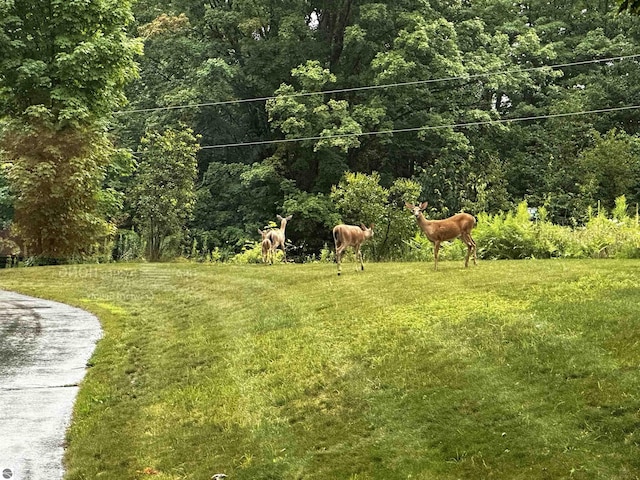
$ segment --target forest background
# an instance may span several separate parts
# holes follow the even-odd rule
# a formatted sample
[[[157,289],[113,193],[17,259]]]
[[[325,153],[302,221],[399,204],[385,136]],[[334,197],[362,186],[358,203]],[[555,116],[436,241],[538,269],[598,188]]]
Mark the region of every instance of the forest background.
[[[242,251],[277,214],[294,215],[286,230],[294,257],[317,255],[331,242],[330,230],[337,223],[376,223],[381,232],[377,253],[381,259],[408,247],[416,229],[414,220],[403,208],[404,201],[428,200],[431,218],[441,218],[461,210],[491,218],[527,202],[530,213],[543,212],[545,222],[574,227],[587,224],[597,211],[612,210],[622,195],[631,209],[640,201],[640,18],[617,12],[619,3],[605,0],[574,1],[436,0],[376,1],[238,0],[142,0],[117,7],[133,12],[131,18],[117,21],[131,43],[123,56],[139,65],[109,84],[126,84],[126,100],[102,125],[110,145],[98,153],[109,158],[95,169],[97,211],[104,224],[78,243],[92,241],[92,251],[123,259],[136,257],[144,248],[152,259],[178,255],[224,258]],[[18,214],[20,174],[11,158],[0,174],[0,220],[6,228]],[[54,257],[55,251],[34,242],[31,250]],[[3,100],[2,116],[12,114]]]

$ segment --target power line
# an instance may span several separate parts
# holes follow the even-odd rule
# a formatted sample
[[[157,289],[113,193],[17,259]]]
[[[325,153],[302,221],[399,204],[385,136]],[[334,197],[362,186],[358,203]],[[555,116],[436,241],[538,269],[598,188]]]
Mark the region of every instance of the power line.
[[[291,98],[340,93],[406,86],[418,85],[458,80],[468,80],[498,75],[502,75],[522,73],[546,69],[553,69],[597,63],[603,63],[635,58],[640,57],[640,54],[635,54],[606,58],[573,62],[520,69],[455,76],[424,80],[420,80],[379,85],[373,85],[321,91],[315,92],[304,92],[278,96],[270,96],[222,101],[149,108],[125,110],[113,112],[116,114],[143,113],[165,110],[171,110],[217,106],[255,102],[281,98]]]
[[[325,140],[337,138],[369,136],[435,130],[449,128],[463,128],[475,126],[501,124],[572,116],[613,112],[620,111],[640,109],[640,105],[631,105],[633,106],[615,107],[585,111],[550,114],[537,116],[521,117],[509,119],[503,119],[452,124],[395,129],[357,133],[350,133],[327,136],[316,136],[296,138],[234,143],[216,145],[202,146],[201,149],[211,149],[228,148],[244,146],[253,146],[316,140]]]

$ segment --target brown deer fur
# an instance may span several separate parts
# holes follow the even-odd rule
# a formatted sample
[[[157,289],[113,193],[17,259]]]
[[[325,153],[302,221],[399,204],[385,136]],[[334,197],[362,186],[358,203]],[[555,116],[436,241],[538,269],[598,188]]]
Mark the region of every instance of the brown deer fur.
[[[361,271],[364,269],[362,254],[360,248],[363,242],[374,236],[373,227],[373,223],[368,229],[363,223],[359,226],[339,224],[333,228],[333,236],[335,244],[336,256],[336,260],[338,268],[338,275],[341,275],[341,258],[344,251],[349,246],[353,247],[356,256],[356,260],[360,262]]]
[[[441,242],[460,238],[462,242],[466,244],[468,249],[465,261],[465,267],[467,267],[471,253],[473,252],[473,257],[474,265],[477,265],[476,250],[476,245],[471,235],[472,230],[476,224],[476,220],[472,215],[465,213],[460,213],[448,218],[441,220],[427,220],[422,213],[426,208],[428,204],[424,202],[417,206],[407,202],[405,205],[414,215],[419,226],[426,236],[434,245],[434,252],[435,270],[437,270],[438,262],[438,254]]]

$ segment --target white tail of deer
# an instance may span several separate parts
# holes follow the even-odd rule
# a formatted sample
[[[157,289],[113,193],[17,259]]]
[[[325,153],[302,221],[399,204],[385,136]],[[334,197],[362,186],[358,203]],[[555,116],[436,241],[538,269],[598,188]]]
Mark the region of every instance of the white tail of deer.
[[[476,245],[471,235],[472,230],[476,224],[476,220],[472,215],[465,213],[460,213],[446,219],[440,220],[427,220],[422,213],[427,208],[427,202],[423,202],[418,207],[410,203],[405,203],[406,208],[410,210],[415,217],[419,226],[426,236],[434,245],[434,250],[435,270],[437,270],[438,262],[438,254],[441,242],[459,238],[466,244],[468,249],[465,261],[465,267],[468,267],[469,259],[472,252],[474,265],[477,265],[476,249]]]
[[[364,241],[371,238],[374,234],[373,230],[374,226],[373,223],[368,229],[363,223],[359,226],[339,224],[333,228],[333,236],[335,244],[336,255],[336,259],[338,270],[338,275],[341,275],[341,258],[344,251],[347,247],[352,246],[356,255],[356,260],[360,262],[361,271],[364,269],[362,254],[360,247]]]
[[[262,237],[261,247],[262,249],[262,259],[263,263],[268,263],[273,264],[272,247],[272,243],[268,236],[270,231],[263,231],[259,229],[258,230]]]
[[[280,228],[271,230],[267,232],[267,237],[271,243],[271,250],[272,260],[275,256],[276,251],[279,247],[283,251],[284,259],[286,263],[286,258],[285,243],[286,239],[285,234],[285,229],[288,221],[292,220],[292,214],[284,218],[277,214],[277,218],[280,222]]]

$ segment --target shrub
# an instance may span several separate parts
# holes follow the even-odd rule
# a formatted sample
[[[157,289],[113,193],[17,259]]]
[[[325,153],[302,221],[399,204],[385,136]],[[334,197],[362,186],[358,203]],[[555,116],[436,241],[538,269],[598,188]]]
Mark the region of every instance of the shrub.
[[[628,216],[625,196],[621,196],[617,200],[610,219],[604,208],[599,208],[596,216],[590,210],[585,226],[574,228],[552,224],[547,218],[546,211],[542,207],[538,211],[538,219],[532,220],[526,201],[522,202],[515,212],[502,213],[494,215],[480,214],[474,236],[478,245],[478,257],[488,259],[551,258],[555,257],[576,258],[640,258],[640,228],[637,215],[633,217]]]
[[[576,231],[576,235],[580,242],[582,249],[583,256],[595,258],[640,258],[640,229],[637,212],[635,217],[630,217],[627,213],[626,197],[621,196],[616,199],[611,218],[607,217],[606,209],[600,208],[595,216],[590,211],[586,226]]]
[[[243,248],[241,253],[237,254],[231,258],[231,263],[247,264],[256,263],[262,263],[262,257],[261,242],[247,242]]]
[[[491,215],[484,213],[478,214],[478,223],[472,234],[476,242],[478,259],[516,259],[539,258],[640,258],[640,225],[637,214],[633,217],[629,216],[625,196],[616,199],[616,204],[610,216],[600,207],[596,215],[589,211],[586,224],[581,227],[572,228],[551,223],[544,208],[530,209],[525,201],[520,203],[515,211]],[[410,247],[404,259],[411,261],[416,260],[424,261],[433,259],[433,246],[419,230],[406,244]],[[463,259],[466,254],[466,247],[459,241],[443,243],[439,258],[453,260]]]
[[[531,220],[531,216],[526,201],[518,205],[517,211],[490,215],[482,213],[478,217],[478,224],[473,233],[477,246],[477,253],[480,258],[491,259],[518,259],[533,258],[542,253],[537,244],[535,225]]]
[[[117,231],[113,255],[113,259],[120,261],[128,261],[140,259],[143,256],[144,246],[141,238],[133,229],[129,230],[123,229]]]
[[[261,242],[248,241],[243,248],[241,253],[237,254],[230,259],[231,263],[246,264],[253,264],[262,263],[262,253]],[[274,262],[279,262],[283,260],[283,253],[281,250],[277,250],[273,259]]]
[[[358,173],[346,173],[338,185],[333,188],[330,196],[342,216],[344,223],[358,225],[362,223],[368,225],[375,224],[374,230],[375,234],[372,240],[364,243],[362,249],[365,255],[371,254],[375,260],[391,260],[404,259],[409,253],[407,249],[416,228],[414,219],[404,211],[404,202],[412,201],[420,195],[420,187],[415,181],[404,179],[398,179],[387,189],[380,185],[380,176],[376,171],[369,175]]]

